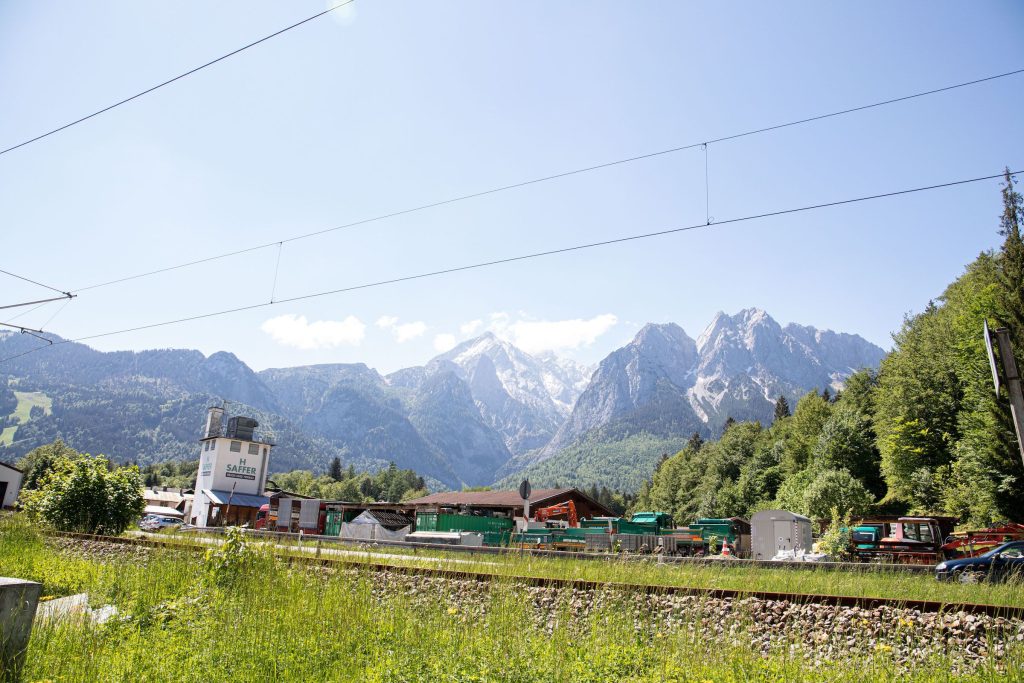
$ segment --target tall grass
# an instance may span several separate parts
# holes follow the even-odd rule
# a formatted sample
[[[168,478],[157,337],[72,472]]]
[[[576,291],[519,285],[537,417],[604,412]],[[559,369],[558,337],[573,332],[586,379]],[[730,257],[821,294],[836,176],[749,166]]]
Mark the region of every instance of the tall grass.
[[[155,551],[144,564],[111,558],[102,561],[79,558],[50,549],[26,529],[0,526],[0,573],[42,580],[45,592],[88,591],[94,601],[117,604],[122,618],[101,626],[69,621],[37,624],[26,660],[25,680],[84,681],[247,681],[278,680],[402,682],[407,681],[820,681],[949,680],[957,654],[929,656],[901,668],[888,656],[861,643],[833,662],[801,650],[799,634],[794,634],[794,648],[779,648],[765,656],[751,647],[742,622],[728,636],[711,638],[707,620],[715,614],[698,610],[681,615],[671,627],[661,614],[647,614],[634,597],[616,592],[602,593],[593,610],[582,614],[569,591],[560,592],[555,603],[539,613],[523,584],[501,579],[469,590],[455,582],[438,582],[417,589],[415,582],[381,587],[381,576],[366,570],[337,571],[290,566],[270,551],[248,553],[227,572],[210,571],[200,555]],[[1018,648],[1001,664],[988,660],[963,680],[988,680],[1024,671],[1024,656]]]
[[[642,559],[619,556],[598,560],[549,557],[526,554],[473,554],[420,548],[416,550],[386,546],[321,543],[321,555],[350,561],[480,572],[508,576],[573,579],[601,582],[635,583],[659,586],[725,589],[861,597],[875,597],[902,600],[927,600],[949,603],[976,603],[1024,608],[1024,580],[1018,576],[1001,583],[962,584],[937,581],[931,574],[910,573],[881,568],[861,571],[756,567],[727,561],[702,564],[659,563],[656,558]],[[316,552],[316,542],[291,539],[261,541],[287,552],[308,554]],[[184,541],[195,537],[181,536]],[[216,536],[204,540],[214,542]]]

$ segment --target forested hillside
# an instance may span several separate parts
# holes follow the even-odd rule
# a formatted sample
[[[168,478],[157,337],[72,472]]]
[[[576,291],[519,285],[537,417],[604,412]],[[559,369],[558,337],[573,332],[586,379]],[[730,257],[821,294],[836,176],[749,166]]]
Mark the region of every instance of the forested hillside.
[[[942,294],[919,314],[908,316],[894,338],[894,347],[877,374],[864,370],[849,377],[839,397],[809,393],[800,400],[791,415],[785,401],[777,403],[775,420],[767,429],[758,422],[732,423],[717,442],[705,443],[696,435],[684,449],[662,462],[640,492],[635,508],[670,510],[680,522],[702,516],[749,515],[759,509],[781,507],[817,517],[827,515],[833,506],[859,514],[871,511],[953,514],[967,524],[988,524],[998,520],[1024,521],[1024,468],[1014,434],[1004,387],[996,398],[982,334],[983,321],[1010,328],[1017,364],[1024,362],[1024,242],[1021,235],[1024,207],[1011,177],[1007,173],[999,231],[1004,240],[1000,251],[981,254]]]

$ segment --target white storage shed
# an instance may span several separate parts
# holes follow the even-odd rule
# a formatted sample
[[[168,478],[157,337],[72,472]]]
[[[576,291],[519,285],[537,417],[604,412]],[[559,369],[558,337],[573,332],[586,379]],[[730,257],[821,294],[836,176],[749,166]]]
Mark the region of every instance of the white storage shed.
[[[759,560],[770,560],[782,551],[795,551],[812,552],[812,539],[811,520],[804,516],[785,510],[766,510],[754,514],[751,519],[751,558]]]
[[[22,471],[6,463],[0,462],[0,508],[8,508],[13,506],[18,497],[23,478]]]

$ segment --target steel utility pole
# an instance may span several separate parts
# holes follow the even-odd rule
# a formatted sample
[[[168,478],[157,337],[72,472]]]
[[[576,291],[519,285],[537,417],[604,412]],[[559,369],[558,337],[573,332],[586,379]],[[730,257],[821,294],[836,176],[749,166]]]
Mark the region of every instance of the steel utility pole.
[[[997,397],[1002,379],[1005,381],[1010,400],[1011,415],[1013,420],[1022,460],[1024,463],[1024,391],[1016,362],[1013,353],[1010,337],[1010,331],[1006,328],[1000,328],[990,331],[986,320],[984,324],[985,339]],[[1002,378],[997,367],[991,337],[994,333],[996,340],[996,345],[1003,369]]]

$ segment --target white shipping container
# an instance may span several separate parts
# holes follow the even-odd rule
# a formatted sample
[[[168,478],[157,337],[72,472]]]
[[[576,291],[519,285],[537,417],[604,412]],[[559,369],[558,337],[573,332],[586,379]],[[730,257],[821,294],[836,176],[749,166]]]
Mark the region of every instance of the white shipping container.
[[[770,560],[782,551],[796,551],[811,552],[813,543],[810,518],[785,510],[766,510],[754,514],[751,520],[751,558],[759,560]]]

